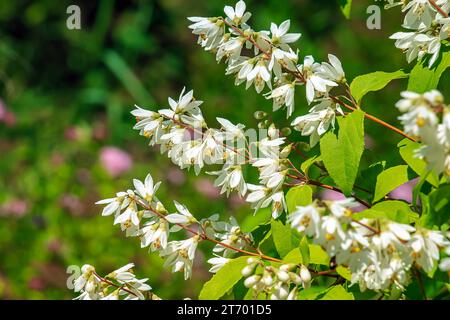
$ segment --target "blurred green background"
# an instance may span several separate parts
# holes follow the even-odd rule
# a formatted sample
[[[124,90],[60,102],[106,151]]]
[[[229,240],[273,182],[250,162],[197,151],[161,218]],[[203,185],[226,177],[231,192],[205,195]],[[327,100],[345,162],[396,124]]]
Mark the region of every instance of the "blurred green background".
[[[102,218],[94,202],[131,186],[131,178],[144,178],[149,171],[157,181],[163,181],[158,197],[173,211],[172,199],[181,202],[199,217],[219,212],[223,218],[231,214],[241,222],[253,213],[236,195],[228,199],[219,196],[209,176],[180,171],[155,149],[149,148],[145,140],[132,130],[134,120],[129,113],[135,103],[148,108],[166,107],[168,96],[177,97],[183,86],[193,89],[197,98],[204,101],[203,110],[206,118],[214,127],[216,115],[254,127],[258,124],[252,115],[255,110],[271,111],[271,102],[242,86],[235,87],[231,78],[224,76],[224,65],[216,63],[214,57],[201,49],[188,28],[187,16],[221,16],[224,4],[234,5],[233,1],[196,0],[100,1],[20,1],[0,1],[0,299],[69,299],[75,296],[66,286],[66,266],[90,263],[103,275],[129,262],[135,262],[137,275],[148,278],[155,291],[163,299],[197,297],[202,284],[210,277],[206,263],[209,253],[203,256],[200,250],[192,280],[184,281],[181,274],[173,275],[162,267],[162,259],[139,246],[138,239],[126,239],[118,226],[112,226],[112,218]],[[376,70],[393,71],[408,67],[403,55],[387,37],[400,29],[402,17],[399,10],[382,11],[382,30],[366,29],[366,8],[375,1],[356,1],[350,21],[343,17],[336,1],[324,0],[247,0],[247,7],[253,14],[251,25],[256,29],[269,29],[270,23],[291,19],[291,31],[304,34],[298,44],[301,56],[313,54],[318,61],[325,61],[328,52],[340,57],[349,78]],[[366,164],[385,159],[392,164],[401,161],[394,147],[401,138],[367,121],[367,149],[364,158]],[[395,103],[406,86],[406,79],[392,83],[382,92],[368,95],[364,103],[364,110],[398,126]],[[82,30],[66,29],[66,7],[74,3],[81,7]],[[297,91],[296,116],[308,111],[302,89]],[[448,78],[444,76],[441,84],[444,94],[450,97]],[[281,111],[273,116],[281,125],[285,122],[285,112]]]

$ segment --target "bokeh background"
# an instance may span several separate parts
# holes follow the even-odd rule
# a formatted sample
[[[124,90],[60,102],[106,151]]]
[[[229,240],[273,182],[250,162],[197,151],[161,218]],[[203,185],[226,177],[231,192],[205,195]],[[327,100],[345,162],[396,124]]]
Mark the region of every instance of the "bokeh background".
[[[187,16],[219,16],[225,4],[234,5],[233,1],[209,0],[87,1],[20,0],[0,2],[0,299],[71,299],[76,295],[66,287],[66,266],[90,263],[103,275],[129,262],[135,262],[138,277],[146,277],[161,298],[196,298],[202,285],[210,276],[205,262],[209,257],[200,250],[193,277],[189,282],[163,269],[161,258],[140,248],[138,239],[126,239],[118,227],[112,225],[112,218],[100,217],[101,209],[93,203],[131,186],[131,178],[144,178],[149,171],[157,181],[163,181],[158,197],[173,211],[172,199],[181,202],[200,218],[218,212],[224,217],[232,214],[245,225],[252,219],[252,210],[236,195],[226,199],[212,186],[213,178],[204,174],[196,177],[193,172],[180,171],[155,149],[149,148],[145,140],[132,130],[134,120],[129,113],[135,103],[153,109],[166,106],[168,96],[177,97],[183,86],[194,89],[197,98],[205,101],[203,111],[210,124],[218,115],[254,128],[257,124],[252,115],[257,110],[271,111],[271,102],[242,86],[235,87],[231,78],[224,76],[224,64],[216,64],[214,57],[201,49],[188,28]],[[350,21],[343,17],[335,0],[247,0],[247,6],[253,14],[251,24],[256,29],[268,29],[271,21],[278,23],[291,18],[291,31],[304,34],[298,45],[301,55],[313,54],[318,61],[325,61],[328,52],[340,57],[349,79],[375,70],[392,71],[410,67],[388,36],[399,30],[402,18],[399,10],[382,11],[382,30],[367,30],[367,6],[381,2],[356,0]],[[381,160],[394,164],[400,161],[395,145],[401,138],[372,123],[367,123],[367,144],[363,162],[370,163]],[[406,80],[392,82],[383,92],[369,94],[364,101],[364,110],[398,125],[395,103],[406,86]],[[82,15],[82,30],[66,29],[66,7],[71,4],[80,5]],[[297,90],[296,116],[308,110],[302,90]],[[441,89],[450,98],[447,73],[441,82]],[[286,113],[280,112],[272,116],[282,127]]]

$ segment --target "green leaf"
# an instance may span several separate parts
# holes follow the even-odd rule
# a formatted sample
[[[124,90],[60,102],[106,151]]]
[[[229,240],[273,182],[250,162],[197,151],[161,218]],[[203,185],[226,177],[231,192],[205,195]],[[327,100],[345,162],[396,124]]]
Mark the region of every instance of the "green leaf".
[[[408,224],[414,222],[416,222],[419,217],[418,213],[411,210],[410,206],[406,203],[402,201],[396,200],[387,200],[389,201],[384,201],[373,205],[371,209],[385,213],[389,219],[401,223]]]
[[[346,18],[349,19],[351,14],[351,12],[352,0],[338,0],[340,5],[341,10]]]
[[[313,286],[305,290],[301,290],[298,295],[298,300],[314,300],[323,292],[324,288],[322,287],[317,286]]]
[[[338,118],[339,127],[338,138],[334,133],[330,131],[325,134],[320,141],[320,145],[321,155],[325,166],[331,177],[346,195],[350,195],[352,191],[355,180],[357,176],[360,160],[364,147],[364,113],[360,110],[356,110],[344,118]]]
[[[434,65],[432,69],[429,68],[427,59],[423,59],[415,65],[411,72],[408,84],[408,91],[413,91],[419,93],[424,93],[432,89],[436,89],[439,83],[440,79],[442,75],[450,65],[450,46],[444,44],[441,48],[441,57]]]
[[[246,232],[250,232],[254,231],[257,227],[264,224],[269,223],[272,217],[272,213],[270,208],[262,208],[252,215],[252,214],[247,215],[245,219],[243,221],[240,226],[241,226],[242,231]]]
[[[354,300],[354,298],[353,294],[346,291],[342,285],[338,285],[330,288],[326,293],[320,300]]]
[[[250,256],[241,256],[226,263],[209,281],[205,283],[199,295],[199,300],[218,300],[230,290],[242,277],[241,271],[247,264],[247,260]]]
[[[306,236],[304,236],[300,242],[299,247],[302,257],[302,264],[305,264],[303,265],[308,266],[310,262],[310,252],[308,240]]]
[[[350,86],[351,93],[358,103],[360,103],[362,99],[368,92],[377,91],[382,89],[387,86],[390,82],[396,79],[405,78],[409,75],[404,72],[405,71],[400,70],[395,72],[383,72],[379,71],[359,76],[355,78],[352,82]]]
[[[426,180],[431,184],[436,187],[439,185],[439,178],[437,174],[433,171],[428,173],[427,165],[425,161],[421,159],[414,157],[414,151],[422,145],[420,143],[411,141],[411,140],[405,138],[397,145],[399,148],[399,152],[404,161],[407,163],[410,168],[420,176],[424,176],[428,174]]]
[[[286,256],[293,248],[297,247],[299,243],[299,239],[294,236],[292,232],[292,228],[289,226],[284,224],[274,219],[271,223],[272,228],[271,229],[272,233],[272,237],[277,251],[282,258]]]
[[[431,228],[435,226],[440,227],[444,224],[448,224],[450,221],[450,184],[446,184],[441,186],[437,189],[431,192],[428,197],[428,205],[426,214],[421,217],[421,225],[425,227]]]
[[[313,264],[325,265],[328,266],[330,262],[330,259],[327,253],[318,245],[314,244],[310,244],[309,246],[310,258],[310,263]]]
[[[283,262],[285,263],[302,264],[303,264],[303,257],[301,252],[299,248],[294,248],[283,258]]]
[[[349,268],[340,265],[336,268],[336,272],[340,275],[345,279],[349,281],[351,281],[352,276],[350,271]]]
[[[308,176],[308,172],[310,167],[316,162],[317,162],[321,161],[321,157],[320,155],[316,155],[302,162],[300,168],[305,175]]]
[[[291,187],[286,196],[286,200],[288,209],[288,212],[291,213],[295,211],[297,206],[304,206],[309,205],[312,201],[312,196],[313,192],[310,186],[306,185],[302,186],[297,186],[292,188]]]
[[[409,181],[408,174],[408,165],[400,165],[393,167],[389,168],[378,175],[375,190],[374,201],[377,201],[381,199],[391,191],[403,184]]]
[[[417,221],[419,217],[418,213],[412,211],[407,203],[401,201],[395,200],[388,200],[376,204],[371,208],[354,214],[352,217],[357,220],[365,218],[370,219],[377,219],[384,218],[401,223],[405,224],[409,224]]]

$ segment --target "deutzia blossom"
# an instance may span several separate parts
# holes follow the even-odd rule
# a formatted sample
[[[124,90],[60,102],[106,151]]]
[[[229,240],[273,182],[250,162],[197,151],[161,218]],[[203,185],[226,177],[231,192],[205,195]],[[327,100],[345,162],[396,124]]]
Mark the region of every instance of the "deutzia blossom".
[[[319,229],[320,215],[317,207],[313,205],[309,205],[303,207],[301,206],[297,207],[295,211],[288,217],[288,221],[294,229],[295,229],[299,232],[303,232],[307,235],[311,237],[317,234]]]
[[[306,95],[308,103],[312,103],[316,96],[316,92],[320,94],[328,93],[330,87],[334,87],[338,84],[321,76],[322,67],[321,64],[315,62],[313,56],[306,56],[303,65],[299,66],[299,69],[302,73],[306,83]]]
[[[216,256],[212,258],[207,261],[208,263],[212,265],[210,269],[209,268],[209,272],[214,273],[215,273],[221,269],[230,259],[215,255]]]
[[[250,17],[251,17],[251,13],[247,12],[245,12],[246,8],[246,6],[245,2],[241,0],[241,1],[237,2],[234,8],[230,6],[225,6],[224,11],[228,18],[230,23],[232,23],[236,25],[245,24]]]
[[[282,106],[286,105],[287,109],[287,119],[291,116],[294,110],[295,105],[294,101],[295,87],[295,82],[291,83],[288,83],[278,87],[271,91],[266,97],[268,99],[273,99],[273,111],[279,110]]]
[[[81,268],[82,275],[75,280],[75,286],[74,291],[82,293],[74,300],[118,300],[122,298],[125,300],[130,300],[145,299],[144,294],[149,292],[152,288],[146,283],[148,279],[137,279],[131,269],[134,267],[134,264],[130,263],[110,273],[103,278],[97,275],[93,266],[85,265]]]
[[[309,114],[302,116],[297,117],[291,124],[295,129],[301,132],[303,136],[310,136],[310,143],[311,147],[315,146],[318,142],[320,138],[330,127],[334,128],[336,113],[337,112],[342,115],[344,114],[340,106],[330,99],[323,99],[320,103],[316,105],[309,110]]]
[[[175,213],[165,216],[165,219],[169,222],[175,224],[189,225],[193,223],[196,223],[197,221],[185,206],[175,201],[174,202],[174,203],[179,213]]]
[[[184,271],[184,276],[185,280],[191,277],[192,273],[192,266],[199,239],[199,236],[195,236],[189,239],[180,241],[173,241],[169,243],[165,249],[161,251],[160,256],[167,258],[163,266],[172,266],[172,272]]]
[[[274,23],[272,23],[270,28],[272,35],[272,43],[276,46],[278,46],[284,50],[289,50],[290,48],[291,47],[285,45],[287,44],[295,42],[301,37],[301,33],[287,33],[290,27],[290,20],[286,20],[278,26]]]

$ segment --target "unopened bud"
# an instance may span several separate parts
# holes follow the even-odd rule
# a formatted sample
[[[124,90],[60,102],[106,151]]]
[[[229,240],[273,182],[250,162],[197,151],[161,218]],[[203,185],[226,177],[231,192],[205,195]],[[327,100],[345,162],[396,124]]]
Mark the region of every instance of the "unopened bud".
[[[254,118],[258,120],[260,120],[264,119],[267,115],[267,113],[262,111],[256,111],[254,114]]]
[[[260,281],[261,277],[260,275],[253,275],[246,279],[244,282],[245,287],[250,288],[254,286],[254,285]]]

